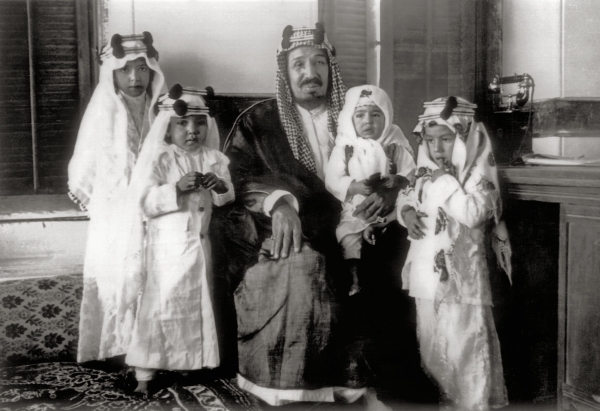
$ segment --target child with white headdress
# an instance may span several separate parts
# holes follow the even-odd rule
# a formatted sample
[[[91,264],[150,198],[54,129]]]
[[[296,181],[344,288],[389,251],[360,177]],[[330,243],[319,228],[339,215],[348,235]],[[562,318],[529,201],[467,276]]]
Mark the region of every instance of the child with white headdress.
[[[497,174],[489,137],[483,125],[474,120],[475,105],[461,98],[449,97],[437,99],[424,105],[425,109],[414,132],[419,142],[417,164],[418,170],[408,187],[400,193],[397,205],[399,221],[407,227],[411,243],[409,252],[402,274],[403,287],[416,299],[417,317],[417,330],[423,367],[439,384],[444,405],[451,409],[466,410],[484,410],[501,407],[508,404],[499,344],[491,309],[492,302],[485,248],[486,237],[490,235],[498,261],[510,277],[510,247],[504,223],[500,220],[501,208]]]
[[[219,150],[219,135],[215,120],[211,117],[202,97],[203,92],[175,85],[170,92],[159,100],[159,112],[145,143],[133,173],[128,200],[128,213],[131,223],[126,231],[128,248],[125,273],[120,300],[119,314],[123,314],[139,298],[139,306],[131,340],[125,361],[135,368],[138,392],[147,392],[147,383],[153,379],[155,370],[194,370],[217,367],[220,361],[213,307],[209,291],[208,279],[211,274],[211,250],[208,232],[213,206],[222,206],[234,200],[234,191],[228,168],[229,160]]]
[[[398,189],[407,184],[406,178],[415,168],[412,150],[408,141],[399,127],[393,123],[393,109],[391,101],[385,91],[375,86],[365,85],[352,88],[346,93],[344,106],[338,118],[338,132],[325,174],[326,188],[343,203],[341,220],[336,230],[336,236],[343,249],[344,257],[349,263],[353,278],[350,295],[356,294],[360,289],[357,276],[358,260],[360,259],[363,239],[371,244],[375,242],[374,230],[396,219],[394,211],[388,216],[373,223],[369,223],[352,215],[357,207],[368,195],[380,189]]]
[[[164,77],[158,63],[158,53],[154,47],[151,33],[145,32],[141,35],[113,36],[110,44],[104,48],[101,58],[100,78],[81,123],[73,155],[69,164],[68,175],[69,196],[83,208],[88,210],[90,219],[84,267],[84,285],[80,318],[78,356],[78,361],[82,362],[124,355],[128,347],[134,312],[129,312],[127,321],[120,325],[116,322],[117,300],[117,282],[121,275],[124,249],[120,230],[125,220],[124,206],[131,173],[136,162],[138,154],[154,118],[152,108],[164,86]]]

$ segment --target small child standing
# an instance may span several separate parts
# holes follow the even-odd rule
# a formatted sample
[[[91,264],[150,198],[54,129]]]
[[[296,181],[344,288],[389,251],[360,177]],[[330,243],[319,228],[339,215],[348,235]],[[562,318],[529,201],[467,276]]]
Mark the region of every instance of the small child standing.
[[[377,190],[378,186],[387,189],[400,188],[407,183],[406,177],[415,169],[412,150],[408,141],[398,126],[393,123],[393,107],[388,95],[379,87],[365,85],[352,88],[347,92],[344,106],[338,118],[338,132],[335,146],[330,156],[325,175],[326,188],[343,203],[341,220],[336,230],[336,236],[343,248],[344,258],[348,261],[352,274],[352,284],[349,295],[352,296],[360,291],[358,279],[358,260],[360,259],[363,239],[372,244],[375,240],[374,234],[375,226],[380,227],[397,218],[394,210],[386,219],[381,218],[375,223],[368,223],[352,215],[358,205],[362,203],[368,195]]]
[[[156,369],[175,370],[194,370],[217,367],[220,363],[215,322],[208,281],[212,272],[211,251],[208,231],[213,205],[222,206],[234,200],[234,193],[228,168],[228,159],[219,150],[219,136],[215,121],[211,118],[199,91],[175,85],[168,94],[159,100],[159,113],[148,136],[133,174],[128,202],[132,223],[128,245],[126,277],[122,286],[120,313],[124,313],[140,294],[138,312],[125,362],[136,369],[137,392],[148,392],[148,382],[152,380]],[[147,221],[145,240],[143,220]]]
[[[81,362],[105,359],[122,355],[126,352],[133,324],[133,309],[128,315],[127,321],[119,325],[116,320],[117,308],[117,285],[122,273],[125,247],[122,242],[121,229],[125,223],[125,205],[130,178],[141,147],[154,119],[153,107],[164,86],[164,77],[158,63],[158,53],[153,45],[153,38],[147,31],[140,35],[114,35],[100,57],[102,62],[98,84],[83,116],[74,151],[68,169],[69,197],[89,212],[90,221],[88,231],[83,276],[83,292],[80,316],[79,336],[77,360]]]
[[[449,409],[470,410],[487,410],[491,407],[496,408],[508,405],[499,344],[491,309],[492,302],[485,246],[488,222],[494,227],[493,238],[498,261],[510,277],[510,249],[506,228],[500,220],[501,209],[496,168],[489,138],[483,125],[474,121],[474,105],[461,98],[450,97],[437,99],[424,105],[425,111],[414,131],[420,144],[417,162],[418,171],[407,188],[400,193],[397,204],[398,220],[408,228],[411,246],[402,274],[403,287],[416,299],[417,317],[417,330],[423,367],[439,384],[443,402]]]

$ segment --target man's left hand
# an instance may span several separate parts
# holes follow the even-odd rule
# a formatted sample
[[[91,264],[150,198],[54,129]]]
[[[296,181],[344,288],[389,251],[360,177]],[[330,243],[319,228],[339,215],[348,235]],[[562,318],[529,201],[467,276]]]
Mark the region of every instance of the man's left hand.
[[[287,258],[290,251],[291,246],[293,242],[295,252],[300,252],[302,245],[302,237],[301,222],[295,209],[288,202],[281,202],[272,213],[272,221],[273,243],[271,253],[274,259],[278,259],[281,253],[281,258]]]
[[[399,189],[391,189],[384,192],[375,192],[368,196],[361,204],[357,206],[353,214],[353,216],[360,218],[369,223],[375,221],[378,216],[387,216],[393,209],[395,205]]]

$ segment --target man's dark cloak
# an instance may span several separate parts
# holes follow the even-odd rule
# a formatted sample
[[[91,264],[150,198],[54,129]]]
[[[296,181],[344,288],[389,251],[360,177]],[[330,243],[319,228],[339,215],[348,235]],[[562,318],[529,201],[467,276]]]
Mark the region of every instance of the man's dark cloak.
[[[349,360],[347,355],[340,355],[339,340],[345,332],[336,332],[336,342],[331,339],[332,328],[339,327],[338,306],[340,300],[333,291],[347,289],[349,279],[335,234],[340,217],[341,203],[326,190],[324,182],[294,158],[280,119],[276,99],[258,103],[246,111],[237,121],[233,133],[223,149],[231,161],[230,170],[236,193],[236,204],[222,210],[213,220],[212,232],[218,232],[218,239],[214,240],[217,274],[231,278],[232,288],[237,286],[234,295],[237,314],[239,374],[258,386],[280,389],[313,389],[329,386],[361,387],[365,383],[358,378],[360,366],[356,360]],[[256,192],[271,193],[275,190],[285,190],[294,195],[299,203],[304,245],[300,253],[291,252],[287,259],[271,260],[258,254],[263,240],[271,236],[271,219],[262,213],[252,213],[243,206],[248,203],[247,193]]]

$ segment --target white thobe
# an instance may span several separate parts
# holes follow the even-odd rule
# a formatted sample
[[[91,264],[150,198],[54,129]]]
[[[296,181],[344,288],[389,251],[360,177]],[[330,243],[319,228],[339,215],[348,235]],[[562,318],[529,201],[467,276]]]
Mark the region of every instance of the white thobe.
[[[296,104],[296,108],[300,116],[303,128],[303,136],[309,143],[313,152],[318,176],[323,181],[325,177],[325,171],[334,141],[334,135],[329,131],[327,122],[328,118],[328,111],[326,105],[322,105],[312,110],[307,110]]]

